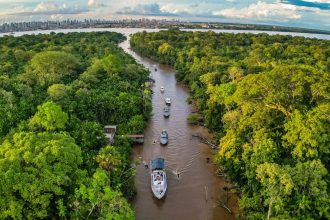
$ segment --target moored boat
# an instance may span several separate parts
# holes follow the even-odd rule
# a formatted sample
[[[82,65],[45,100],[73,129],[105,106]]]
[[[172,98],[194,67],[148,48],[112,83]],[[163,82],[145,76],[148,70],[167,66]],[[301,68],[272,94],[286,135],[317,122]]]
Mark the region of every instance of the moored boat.
[[[168,142],[168,134],[166,130],[163,130],[160,135],[160,142],[162,145],[166,145]]]
[[[152,160],[151,160],[150,164],[151,170],[151,188],[154,196],[159,199],[163,198],[166,192],[167,188],[167,182],[165,168],[165,162],[163,158],[156,158]]]

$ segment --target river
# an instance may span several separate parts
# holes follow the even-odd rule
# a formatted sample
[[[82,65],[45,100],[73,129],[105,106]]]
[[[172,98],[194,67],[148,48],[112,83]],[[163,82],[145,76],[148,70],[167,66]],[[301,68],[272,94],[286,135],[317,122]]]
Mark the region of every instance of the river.
[[[153,90],[152,100],[153,112],[145,131],[145,141],[143,145],[134,146],[134,160],[147,162],[156,157],[164,157],[168,176],[168,189],[166,197],[162,200],[158,200],[153,197],[150,187],[150,170],[144,168],[143,163],[139,163],[136,167],[136,177],[135,179],[137,194],[134,204],[137,219],[140,220],[177,220],[182,219],[197,220],[220,219],[224,220],[235,219],[235,216],[230,214],[223,208],[217,205],[218,199],[224,199],[225,193],[223,187],[228,185],[223,178],[217,177],[215,173],[216,167],[212,162],[208,163],[206,158],[212,158],[214,153],[207,145],[200,143],[198,139],[192,137],[192,134],[200,133],[208,137],[207,129],[199,126],[192,126],[187,123],[187,117],[193,110],[191,106],[187,104],[186,100],[189,95],[188,90],[175,80],[175,71],[169,66],[163,65],[135,53],[130,49],[128,40],[123,42],[119,45],[128,53],[132,55],[136,60],[150,70],[152,78],[156,80]],[[116,31],[124,34],[129,38],[129,34],[144,30],[131,28],[123,29],[115,29],[107,28],[105,29],[88,29],[56,30],[53,32],[64,32]],[[165,104],[164,101],[165,97],[170,97],[172,101],[170,118],[166,119],[162,115]],[[158,141],[160,133],[165,128],[169,134],[169,145],[161,147]],[[289,34],[330,40],[330,35],[322,35],[291,33],[278,33],[281,34]],[[35,31],[31,32],[14,33],[15,36],[20,36],[24,34],[50,33],[52,31]],[[228,207],[235,210],[235,198],[229,196]],[[214,30],[217,32],[227,32],[240,33],[242,31],[228,30]],[[165,92],[161,94],[160,89],[161,85],[165,87]],[[257,31],[244,31],[251,33],[260,33]],[[149,29],[145,31],[159,31],[156,29]],[[274,32],[265,32],[271,34],[279,34]],[[155,65],[158,71],[153,70]],[[180,173],[179,177],[175,174]]]
[[[192,107],[187,104],[186,100],[189,94],[186,88],[176,81],[175,75],[175,71],[167,65],[161,65],[147,58],[142,57],[130,50],[128,41],[119,44],[125,51],[133,56],[138,62],[142,64],[151,71],[151,76],[156,82],[153,88],[152,102],[153,110],[152,115],[145,131],[145,141],[143,145],[138,145],[134,147],[134,156],[135,160],[143,160],[147,162],[156,157],[163,157],[165,160],[168,179],[168,191],[165,199],[159,201],[153,197],[150,187],[150,170],[144,168],[143,163],[137,166],[136,182],[137,195],[134,205],[137,219],[145,220],[152,219],[188,219],[192,220],[196,219],[234,219],[234,216],[229,214],[225,209],[216,206],[217,200],[221,194],[222,187],[226,185],[223,179],[216,177],[215,172],[215,165],[208,163],[206,158],[212,158],[213,152],[207,145],[200,143],[198,139],[192,137],[192,134],[201,133],[207,136],[207,132],[204,128],[197,126],[190,126],[187,122],[187,116],[192,112]],[[172,101],[170,118],[166,119],[163,116],[164,101],[165,97],[170,97]],[[169,132],[169,142],[167,146],[161,146],[159,143],[159,135],[164,128]],[[161,85],[165,87],[165,92],[161,94],[160,89]],[[156,72],[154,66],[158,67]],[[180,173],[178,178],[177,173]]]
[[[154,29],[134,28],[88,28],[84,29],[68,29],[46,30],[40,30],[20,32],[16,32],[11,35],[16,36],[21,36],[27,34],[27,35],[36,34],[48,34],[51,32],[59,33],[80,32],[91,32],[110,31],[122,33],[127,35],[142,31],[153,32],[161,30],[159,29]],[[265,33],[271,35],[277,35],[275,34],[283,35],[300,36],[310,38],[322,39],[326,40],[330,40],[330,35],[322,34],[303,33],[289,32],[281,32],[269,31],[247,30],[236,30],[214,29],[183,29],[181,30],[190,31],[209,31],[209,30],[213,31],[217,33],[250,33],[254,34]],[[0,33],[0,37],[5,36],[3,35],[8,35],[8,33]]]

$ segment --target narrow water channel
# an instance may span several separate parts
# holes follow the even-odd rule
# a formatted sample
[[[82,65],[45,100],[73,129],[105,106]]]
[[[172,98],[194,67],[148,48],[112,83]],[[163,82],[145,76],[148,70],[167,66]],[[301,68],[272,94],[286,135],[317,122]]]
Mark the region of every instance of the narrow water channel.
[[[197,139],[192,137],[192,134],[199,133],[206,135],[207,131],[203,128],[199,126],[192,126],[187,123],[187,117],[193,108],[187,104],[188,91],[176,81],[174,70],[168,66],[162,65],[135,53],[130,49],[128,40],[120,44],[125,51],[133,56],[138,62],[142,64],[151,71],[151,76],[156,82],[153,88],[152,102],[153,108],[152,116],[145,131],[145,141],[143,145],[138,145],[134,147],[134,156],[135,160],[143,160],[147,162],[156,157],[164,157],[168,180],[168,188],[166,197],[162,200],[158,200],[153,197],[150,186],[150,170],[145,168],[142,163],[136,166],[136,177],[135,182],[137,191],[137,195],[134,205],[137,220],[151,220],[155,219],[166,220],[196,220],[221,219],[225,220],[230,219],[234,219],[234,216],[229,214],[225,209],[217,206],[217,201],[223,192],[222,188],[226,185],[223,179],[216,177],[215,172],[215,166],[211,163],[207,163],[207,158],[212,158],[212,150]],[[168,96],[172,101],[170,118],[166,119],[163,116],[164,100]],[[167,146],[161,146],[159,143],[159,137],[160,133],[165,128],[169,134],[169,142]],[[165,87],[165,92],[161,94],[160,89],[161,85]],[[155,65],[158,71],[153,70]],[[180,173],[179,178],[175,173]]]

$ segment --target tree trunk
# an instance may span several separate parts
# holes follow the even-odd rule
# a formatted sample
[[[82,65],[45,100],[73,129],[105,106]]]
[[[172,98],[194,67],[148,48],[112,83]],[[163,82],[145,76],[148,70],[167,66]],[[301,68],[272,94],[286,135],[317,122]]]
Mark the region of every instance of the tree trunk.
[[[110,175],[111,173],[109,169],[108,173],[109,183],[109,187],[111,187],[111,181],[110,177],[112,177]]]
[[[270,200],[268,212],[267,216],[267,220],[271,219],[270,218],[272,206],[273,200]]]

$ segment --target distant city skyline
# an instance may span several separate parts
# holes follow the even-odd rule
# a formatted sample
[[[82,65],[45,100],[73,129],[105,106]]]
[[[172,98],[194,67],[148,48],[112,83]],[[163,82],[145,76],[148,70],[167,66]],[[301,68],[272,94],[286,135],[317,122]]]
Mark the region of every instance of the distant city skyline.
[[[115,0],[63,0],[51,1],[29,0],[0,0],[0,23],[11,22],[36,21],[73,19],[105,19],[109,20],[129,18],[138,19],[136,18],[177,19],[191,21],[230,22],[237,23],[248,23],[289,26],[328,30],[330,30],[330,0],[263,0],[257,1],[245,0],[241,1],[237,0],[163,0],[158,1],[152,0],[123,0],[119,1]]]

